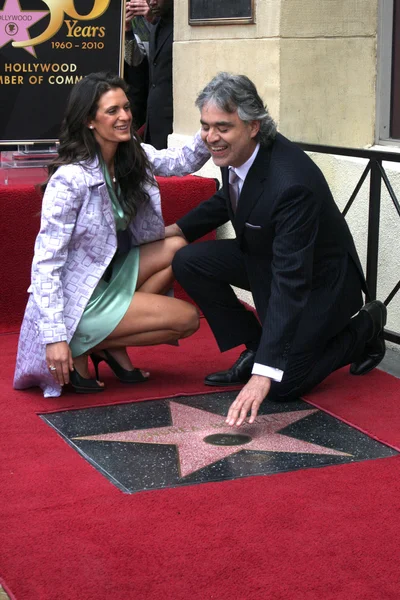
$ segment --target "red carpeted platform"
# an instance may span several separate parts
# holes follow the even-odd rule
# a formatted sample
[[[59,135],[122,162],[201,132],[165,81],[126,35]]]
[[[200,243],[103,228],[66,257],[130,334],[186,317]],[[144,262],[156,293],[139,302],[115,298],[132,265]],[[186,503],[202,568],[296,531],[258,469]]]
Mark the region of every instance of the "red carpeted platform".
[[[2,214],[0,221],[0,248],[1,252],[0,273],[0,278],[2,282],[0,298],[0,332],[18,332],[27,300],[27,295],[26,291],[29,285],[31,263],[33,255],[33,246],[40,224],[40,212],[41,202],[40,197],[32,185],[0,185],[0,203]],[[212,196],[216,189],[216,183],[214,179],[192,176],[185,177],[157,178],[162,198],[163,213],[166,224],[174,223],[177,219],[202,201]],[[177,285],[176,296],[189,300],[181,288]],[[215,234],[211,234],[203,239],[212,239]]]
[[[13,391],[11,385],[16,335],[2,336],[3,366],[0,382],[0,480],[0,573],[17,600],[96,600],[100,598],[154,600],[254,599],[365,600],[398,599],[399,571],[400,457],[396,457],[332,467],[127,495],[119,491],[74,451],[38,417],[36,413],[110,402],[120,402],[185,393],[203,393],[202,377],[209,367],[219,368],[230,363],[232,356],[219,354],[205,320],[197,336],[183,341],[181,349],[169,347],[143,349],[140,362],[152,369],[153,383],[130,388],[106,376],[110,391],[98,398],[66,395],[59,399],[44,400],[39,391]],[[398,409],[399,381],[379,371],[356,382],[343,372],[333,376],[309,400],[335,404],[335,413],[347,415],[349,401],[361,404],[371,385],[380,391],[370,404],[363,404],[363,428],[375,432],[377,402],[382,405],[387,428],[378,435],[394,447],[399,444]]]
[[[331,467],[126,495],[111,484],[40,419],[38,413],[95,405],[214,391],[201,384],[205,373],[231,364],[235,351],[221,355],[203,318],[200,331],[177,347],[164,347],[133,350],[135,363],[151,370],[152,381],[136,387],[123,386],[109,373],[104,377],[109,389],[103,395],[92,397],[67,394],[58,399],[44,399],[39,390],[15,391],[12,386],[17,334],[0,334],[1,362],[0,389],[0,576],[15,600],[188,600],[378,600],[397,600],[399,596],[400,456]],[[344,369],[333,375],[306,399],[398,449],[400,445],[399,409],[400,381],[377,370],[364,378],[351,378]],[[28,264],[26,254],[22,256],[27,231],[36,227],[35,210],[19,191],[22,204],[4,206],[4,190],[0,189],[3,210],[2,233],[10,243],[1,277],[8,278],[8,299],[1,309],[7,310],[9,330],[17,326],[25,300],[21,301],[27,285],[17,267]],[[9,214],[15,219],[11,228]]]

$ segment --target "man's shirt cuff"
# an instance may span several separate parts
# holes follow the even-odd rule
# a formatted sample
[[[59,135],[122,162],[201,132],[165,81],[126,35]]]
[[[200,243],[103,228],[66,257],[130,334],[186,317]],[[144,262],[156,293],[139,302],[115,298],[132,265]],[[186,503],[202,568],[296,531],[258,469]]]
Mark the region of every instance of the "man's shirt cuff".
[[[260,375],[271,379],[278,382],[281,382],[283,377],[284,372],[282,370],[264,365],[259,363],[254,363],[252,371],[252,375]]]

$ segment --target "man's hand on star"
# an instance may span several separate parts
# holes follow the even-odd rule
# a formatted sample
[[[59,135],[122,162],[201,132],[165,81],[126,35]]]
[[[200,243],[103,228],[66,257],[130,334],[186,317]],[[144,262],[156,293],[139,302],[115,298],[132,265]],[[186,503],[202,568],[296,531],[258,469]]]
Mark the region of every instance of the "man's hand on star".
[[[249,424],[253,423],[258,413],[259,407],[269,392],[271,384],[271,380],[267,377],[257,375],[253,375],[240,392],[235,400],[230,407],[228,413],[226,420],[226,423],[231,426],[240,426],[245,420],[250,410]]]

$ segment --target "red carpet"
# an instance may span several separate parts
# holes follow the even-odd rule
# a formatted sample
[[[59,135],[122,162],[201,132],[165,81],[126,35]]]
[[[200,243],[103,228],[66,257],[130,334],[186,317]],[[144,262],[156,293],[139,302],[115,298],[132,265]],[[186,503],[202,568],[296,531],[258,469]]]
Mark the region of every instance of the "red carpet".
[[[251,600],[397,600],[399,596],[400,457],[209,484],[126,495],[120,492],[76,453],[37,416],[36,412],[164,396],[205,391],[201,381],[204,373],[228,365],[235,353],[220,355],[204,321],[200,332],[177,347],[150,348],[132,353],[138,365],[151,368],[153,382],[127,389],[108,376],[109,390],[101,398],[70,396],[44,401],[39,391],[15,392],[11,387],[16,335],[0,336],[3,351],[0,381],[1,496],[0,515],[0,575],[17,600],[188,600]],[[396,447],[399,443],[399,381],[378,371],[359,380],[341,372],[332,377],[307,399],[335,413]]]
[[[103,367],[107,391],[98,397],[67,394],[58,399],[43,399],[40,390],[14,391],[11,385],[18,337],[12,333],[0,335],[0,583],[14,600],[26,600],[395,600],[399,599],[400,457],[259,477],[127,495],[122,493],[86,462],[38,417],[37,413],[172,396],[217,391],[202,384],[204,374],[227,367],[237,355],[236,351],[220,355],[204,319],[200,331],[177,348],[165,346],[131,351],[135,364],[151,371],[151,381],[137,387],[123,386]],[[39,202],[31,186],[0,188],[2,216],[0,223],[1,260],[0,332],[18,330],[26,298],[34,237],[39,225]],[[396,448],[400,448],[400,381],[377,371],[363,378],[351,378],[344,369],[319,387],[307,400]],[[194,178],[160,181],[166,222],[171,222],[214,191],[214,181]]]
[[[30,271],[33,254],[34,241],[39,230],[41,201],[39,196],[35,191],[32,185],[4,186],[0,185],[0,203],[2,214],[0,221],[0,243],[1,249],[0,276],[1,285],[0,304],[0,332],[15,332],[19,329],[28,296],[26,292],[30,281]],[[177,219],[202,201],[212,196],[216,188],[215,179],[192,176],[183,177],[157,178],[162,198],[163,214],[166,224],[174,223]],[[176,296],[188,300],[187,294],[177,285]],[[211,239],[215,237],[213,233],[203,239]]]
[[[367,376],[363,377],[355,377],[350,375],[347,367],[333,374],[310,394],[303,397],[306,401],[356,427],[368,435],[400,451],[400,381],[376,369]]]

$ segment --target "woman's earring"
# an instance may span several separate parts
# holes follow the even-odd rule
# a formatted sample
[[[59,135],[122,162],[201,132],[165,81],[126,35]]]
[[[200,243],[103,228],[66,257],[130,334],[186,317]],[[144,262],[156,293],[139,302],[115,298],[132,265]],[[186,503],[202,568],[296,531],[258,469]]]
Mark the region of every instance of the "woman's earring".
[[[93,129],[93,125],[91,125],[90,124],[89,129]]]

